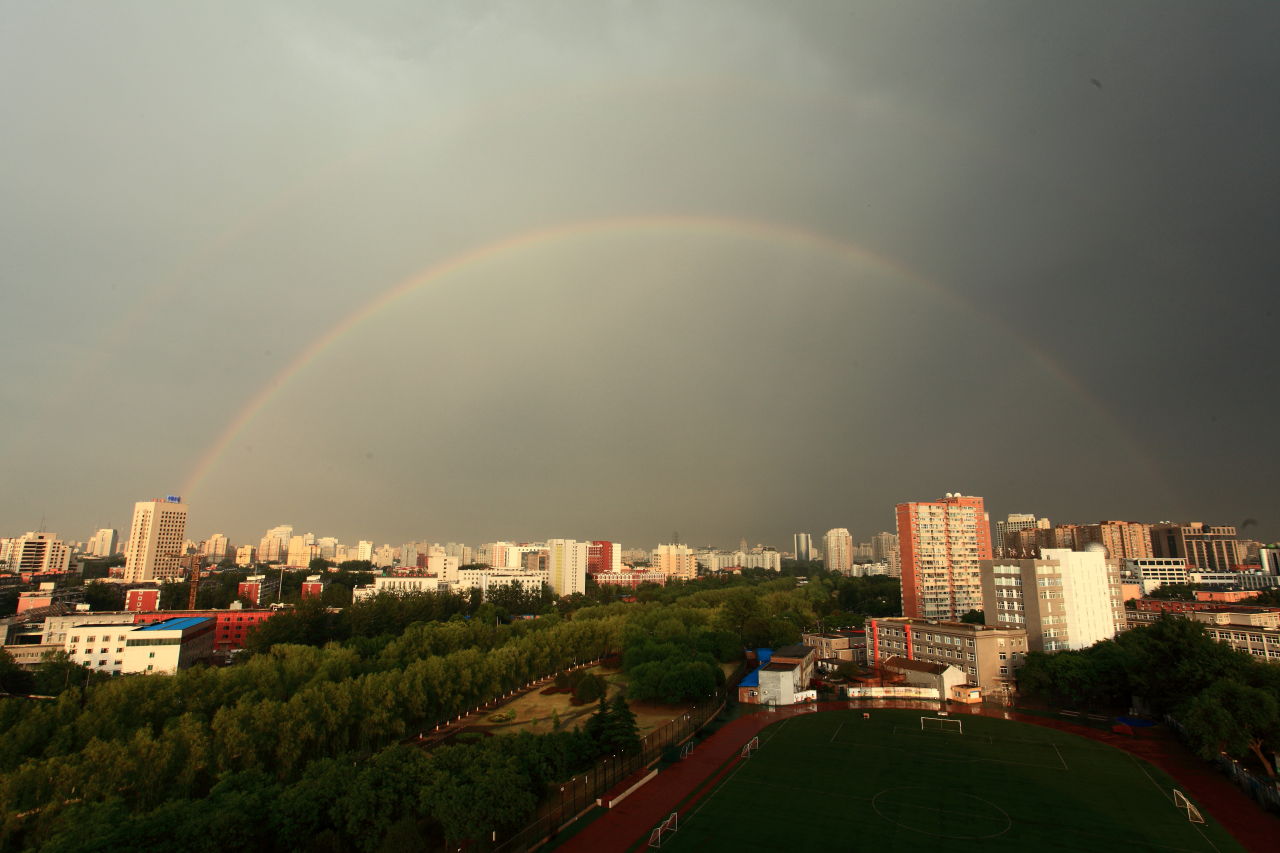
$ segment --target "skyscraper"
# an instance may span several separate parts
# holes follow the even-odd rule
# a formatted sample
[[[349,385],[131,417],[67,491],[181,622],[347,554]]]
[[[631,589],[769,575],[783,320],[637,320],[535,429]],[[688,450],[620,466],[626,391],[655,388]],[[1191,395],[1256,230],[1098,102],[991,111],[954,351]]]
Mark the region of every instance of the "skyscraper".
[[[593,574],[603,572],[621,572],[621,548],[620,543],[595,539],[589,546],[588,571]]]
[[[990,528],[983,498],[949,493],[942,500],[931,502],[910,502],[896,505],[904,615],[910,617],[955,620],[971,610],[982,608],[980,560],[991,558]]]
[[[793,536],[793,547],[796,561],[808,561],[812,559],[812,543],[810,534],[806,533],[795,533]]]
[[[124,579],[126,583],[178,579],[182,576],[178,560],[182,553],[188,507],[178,497],[169,497],[136,503],[128,541]]]
[[[257,551],[257,559],[262,563],[281,562],[286,559],[289,541],[292,536],[293,529],[291,525],[281,525],[268,530],[260,541]]]
[[[69,568],[70,550],[54,533],[40,532],[26,532],[23,536],[9,540],[8,571],[25,573],[64,572]]]
[[[1124,618],[1124,608],[1119,596],[1119,561],[1109,559],[1100,551],[1075,551],[1064,549],[1044,549],[1038,559],[1000,557],[982,561],[982,585],[986,625],[1000,628],[1024,628],[1027,632],[1029,650],[1049,652],[1064,649],[1080,649],[1114,637]]]
[[[1138,522],[1114,521],[1102,521],[1097,524],[1085,525],[1081,530],[1080,540],[1084,544],[1098,543],[1104,547],[1108,556],[1115,559],[1149,557],[1154,557],[1151,533],[1151,525]]]
[[[849,531],[843,527],[828,530],[824,537],[825,568],[830,571],[847,571],[852,567],[854,551],[853,539]]]

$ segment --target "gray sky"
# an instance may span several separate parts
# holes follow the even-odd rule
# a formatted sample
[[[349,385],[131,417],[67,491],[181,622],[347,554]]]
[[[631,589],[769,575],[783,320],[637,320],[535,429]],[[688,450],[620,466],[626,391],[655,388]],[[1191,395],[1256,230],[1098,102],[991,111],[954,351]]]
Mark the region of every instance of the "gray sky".
[[[0,535],[39,525],[78,540],[100,525],[126,527],[133,501],[186,489],[193,538],[219,531],[248,542],[279,522],[348,540],[610,538],[648,547],[676,530],[694,544],[761,541],[789,548],[790,533],[848,526],[858,540],[893,525],[892,504],[960,491],[985,496],[993,516],[1032,510],[1059,521],[1257,518],[1247,535],[1280,538],[1273,442],[1280,174],[1277,149],[1280,7],[1262,3],[1026,3],[468,2],[450,3],[3,3],[0,33],[0,357],[5,417],[0,429]],[[442,264],[448,268],[370,312],[396,286]]]

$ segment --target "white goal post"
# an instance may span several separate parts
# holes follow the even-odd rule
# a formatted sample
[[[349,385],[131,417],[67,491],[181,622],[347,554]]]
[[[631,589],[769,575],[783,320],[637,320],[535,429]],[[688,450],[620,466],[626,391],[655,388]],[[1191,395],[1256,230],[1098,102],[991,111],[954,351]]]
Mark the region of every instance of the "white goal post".
[[[742,748],[741,757],[745,758],[749,758],[754,751],[758,750],[759,746],[759,741],[758,736],[753,738]]]
[[[1186,811],[1189,822],[1199,824],[1204,824],[1205,820],[1197,808],[1180,790],[1173,789],[1173,799],[1175,806]]]
[[[963,729],[962,720],[950,717],[922,716],[920,719],[922,731],[939,731],[963,734]]]
[[[673,812],[651,832],[648,847],[660,848],[666,837],[678,830],[678,812]]]

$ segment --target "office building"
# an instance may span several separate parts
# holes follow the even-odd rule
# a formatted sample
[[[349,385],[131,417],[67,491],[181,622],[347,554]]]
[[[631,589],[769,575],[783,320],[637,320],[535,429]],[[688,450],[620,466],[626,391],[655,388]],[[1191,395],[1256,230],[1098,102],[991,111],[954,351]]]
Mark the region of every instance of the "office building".
[[[594,574],[605,572],[616,573],[622,571],[622,551],[620,543],[600,540],[590,542],[588,554],[588,572]]]
[[[1212,526],[1199,522],[1176,524],[1168,522],[1152,525],[1151,534],[1154,557],[1186,559],[1187,566],[1206,571],[1221,572],[1234,570],[1244,562],[1242,548],[1237,538],[1236,528],[1232,526]]]
[[[908,502],[896,506],[904,612],[907,616],[931,619],[958,619],[971,610],[982,607],[980,560],[991,558],[990,529],[983,498],[949,493],[942,500],[930,502]]]
[[[124,579],[126,583],[135,583],[182,579],[178,558],[182,556],[187,512],[187,507],[177,496],[136,503],[127,546]]]
[[[9,540],[8,551],[8,571],[23,574],[36,574],[66,572],[69,568],[70,548],[54,534],[45,532],[29,532]]]
[[[982,589],[986,624],[998,628],[1025,628],[1029,650],[1050,652],[1065,649],[1080,649],[1112,637],[1124,627],[1123,603],[1119,593],[1120,572],[1117,561],[1108,560],[1101,551],[1071,551],[1063,549],[1043,549],[1039,559],[999,557],[982,561]]]
[[[845,527],[828,530],[824,537],[824,565],[827,570],[843,572],[852,567],[854,560],[854,546],[853,539],[849,531]]]
[[[964,672],[970,684],[978,685],[986,694],[999,694],[1012,690],[1016,671],[1023,663],[1028,650],[1026,630],[948,621],[929,620],[907,617],[889,617],[868,621],[868,647],[872,656],[871,664],[878,668],[890,657],[954,666]]]
[[[793,544],[795,559],[798,561],[805,562],[813,559],[812,552],[812,543],[810,534],[806,533],[795,533],[793,536]]]
[[[1149,595],[1153,591],[1166,584],[1176,584],[1183,585],[1189,583],[1187,561],[1181,558],[1148,557],[1150,558],[1128,558],[1121,562],[1121,578],[1123,583],[1139,585],[1143,596]]]

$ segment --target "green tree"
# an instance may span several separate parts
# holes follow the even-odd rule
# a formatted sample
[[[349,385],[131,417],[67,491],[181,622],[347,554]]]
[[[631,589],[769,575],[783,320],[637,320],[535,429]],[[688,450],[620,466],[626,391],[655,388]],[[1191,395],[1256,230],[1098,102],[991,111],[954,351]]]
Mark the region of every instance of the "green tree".
[[[630,709],[623,695],[619,693],[608,705],[600,740],[604,752],[619,752],[624,750],[634,753],[639,749],[641,743],[635,714]]]
[[[983,611],[976,609],[972,609],[962,615],[960,621],[965,623],[981,625],[985,625],[985,615]]]
[[[1179,718],[1192,742],[1203,757],[1212,758],[1222,751],[1236,757],[1251,751],[1270,777],[1276,774],[1263,745],[1280,746],[1280,704],[1273,693],[1247,685],[1233,678],[1227,678],[1217,682],[1190,700]]]
[[[4,649],[0,649],[0,692],[25,694],[30,692],[34,682],[32,674],[26,671],[15,662],[11,654]]]

